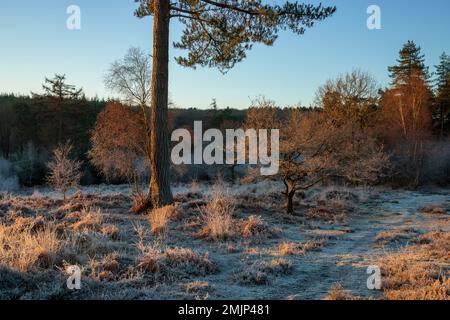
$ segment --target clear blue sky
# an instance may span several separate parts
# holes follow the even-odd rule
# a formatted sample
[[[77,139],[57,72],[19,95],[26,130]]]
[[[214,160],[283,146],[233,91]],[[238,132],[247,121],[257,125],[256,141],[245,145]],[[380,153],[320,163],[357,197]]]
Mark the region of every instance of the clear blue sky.
[[[434,66],[443,50],[450,54],[450,1],[446,0],[341,0],[327,1],[323,4],[335,4],[339,9],[334,16],[310,29],[303,37],[285,33],[281,34],[274,47],[256,46],[248,55],[247,59],[224,76],[215,69],[188,69],[178,66],[172,58],[170,68],[170,97],[177,106],[206,108],[215,97],[220,107],[248,107],[251,98],[261,95],[276,101],[282,106],[300,103],[307,105],[313,100],[316,89],[329,78],[356,68],[371,72],[381,84],[388,84],[387,66],[394,64],[399,50],[409,38],[421,46],[430,66]],[[113,95],[104,89],[102,78],[110,63],[124,55],[130,46],[138,46],[149,50],[152,44],[151,33],[151,17],[141,20],[132,16],[136,5],[133,0],[0,0],[0,92],[13,92],[27,94],[32,91],[38,92],[45,76],[51,76],[55,73],[65,73],[70,83],[83,87],[88,96],[108,97]],[[72,4],[80,5],[82,12],[82,30],[70,32],[66,27],[66,8]],[[367,7],[372,4],[380,5],[382,12],[382,30],[369,31],[366,27]],[[172,40],[177,40],[182,27],[175,21],[172,25]],[[172,49],[171,57],[179,53]],[[304,0],[311,3],[320,2]]]

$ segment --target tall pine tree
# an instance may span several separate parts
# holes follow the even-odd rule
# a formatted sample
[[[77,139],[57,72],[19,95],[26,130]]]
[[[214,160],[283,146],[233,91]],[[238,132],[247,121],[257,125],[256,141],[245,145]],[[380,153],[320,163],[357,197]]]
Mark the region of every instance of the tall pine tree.
[[[42,123],[48,123],[49,127],[40,126],[39,131],[43,134],[40,136],[46,140],[46,144],[53,146],[66,140],[70,131],[78,132],[78,137],[72,137],[75,143],[81,134],[83,137],[81,122],[79,124],[73,123],[80,129],[70,128],[68,119],[81,118],[83,111],[80,106],[86,106],[86,99],[82,89],[77,89],[74,85],[66,84],[66,75],[55,74],[54,78],[45,78],[45,82],[42,86],[44,93],[40,94],[32,93],[34,100],[34,104],[41,106],[38,119]]]
[[[432,94],[429,83],[430,76],[428,68],[425,64],[425,58],[421,51],[421,48],[412,41],[408,41],[399,52],[399,57],[396,65],[388,68],[392,82],[391,88],[383,94],[383,98],[381,104],[385,122],[387,126],[385,130],[391,132],[391,136],[397,145],[396,150],[397,159],[401,159],[399,163],[408,180],[416,187],[421,183],[423,171],[423,166],[425,154],[425,144],[430,132],[431,116],[430,110]]]
[[[296,34],[302,34],[316,22],[321,21],[332,15],[336,10],[335,6],[325,7],[321,5],[305,4],[287,1],[281,4],[266,4],[261,0],[173,0],[134,0],[140,4],[135,13],[137,17],[153,16],[153,53],[151,119],[152,169],[151,193],[154,205],[165,205],[173,202],[169,172],[170,164],[168,122],[168,96],[170,20],[178,20],[184,27],[181,39],[173,45],[179,49],[186,50],[188,55],[176,58],[179,64],[189,67],[201,66],[216,67],[224,73],[246,57],[246,53],[256,43],[268,45],[273,45],[277,38],[280,31],[289,30]]]
[[[427,82],[430,77],[428,68],[425,64],[425,58],[424,54],[422,54],[420,46],[418,46],[412,41],[408,41],[399,52],[399,57],[397,60],[397,65],[388,68],[389,73],[392,80],[392,85],[395,86],[406,84],[412,77],[419,77],[423,80]]]
[[[444,52],[441,56],[439,65],[436,66],[436,106],[434,118],[438,124],[440,137],[443,138],[445,134],[448,134],[450,130],[450,56]]]

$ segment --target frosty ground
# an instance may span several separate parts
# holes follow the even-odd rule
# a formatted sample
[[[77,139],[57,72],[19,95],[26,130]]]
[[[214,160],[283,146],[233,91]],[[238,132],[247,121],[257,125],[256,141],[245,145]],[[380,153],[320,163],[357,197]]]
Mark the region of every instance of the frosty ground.
[[[176,204],[144,215],[131,214],[129,210],[132,205],[129,186],[91,186],[74,193],[64,202],[59,195],[44,189],[33,189],[0,196],[0,299],[448,299],[450,295],[450,194],[448,189],[428,188],[417,191],[366,188],[322,187],[311,190],[295,199],[296,215],[285,214],[282,186],[276,183],[265,182],[247,185],[211,184],[174,185]],[[70,291],[66,285],[68,265],[79,265],[83,270],[81,290]],[[367,266],[379,266],[382,271],[382,290],[374,291],[367,288]]]

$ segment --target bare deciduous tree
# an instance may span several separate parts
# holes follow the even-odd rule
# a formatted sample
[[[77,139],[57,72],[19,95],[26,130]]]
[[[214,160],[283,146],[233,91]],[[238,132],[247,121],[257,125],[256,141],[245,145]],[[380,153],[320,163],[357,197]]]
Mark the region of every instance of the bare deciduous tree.
[[[66,200],[66,195],[67,191],[78,186],[80,182],[82,174],[81,171],[81,162],[74,160],[70,159],[70,154],[73,148],[73,146],[69,143],[58,145],[54,151],[54,155],[53,160],[48,163],[48,168],[50,172],[47,178],[48,184],[52,186],[55,190],[62,193],[64,197],[64,200]]]
[[[379,97],[379,87],[375,79],[369,74],[359,70],[354,71],[340,76],[335,79],[328,80],[324,86],[320,87],[316,95],[316,106],[322,109],[327,115],[336,125],[347,124],[353,124],[361,129],[365,129],[368,125],[376,109],[374,108],[377,104]]]
[[[105,86],[109,89],[122,95],[126,103],[130,105],[137,105],[141,111],[141,119],[144,130],[142,133],[145,142],[144,147],[144,155],[149,169],[147,171],[151,173],[152,164],[151,139],[150,104],[152,91],[151,80],[151,76],[152,56],[139,48],[131,47],[123,59],[113,62],[104,80]],[[151,194],[152,188],[149,186],[146,197],[147,198],[143,203],[151,203]],[[135,137],[136,141],[143,140],[139,137]],[[140,207],[135,210],[141,211]],[[145,198],[142,194],[140,198]],[[131,166],[135,165],[132,162]]]
[[[136,105],[144,109],[144,116],[148,114],[148,108],[150,103],[151,93],[151,71],[152,57],[141,49],[135,47],[131,47],[123,58],[112,63],[104,79],[105,86],[109,89],[122,95],[126,103],[132,105]]]
[[[266,106],[259,108],[251,108],[248,114],[247,125],[270,129],[280,128],[280,171],[276,177],[284,182],[285,188],[283,194],[286,200],[286,209],[288,214],[294,214],[294,197],[298,191],[306,190],[319,183],[324,182],[333,177],[341,178],[348,182],[369,184],[377,181],[388,163],[388,159],[381,146],[372,138],[361,131],[356,132],[352,126],[347,124],[336,125],[326,112],[319,110],[303,111],[297,108],[285,110],[285,116],[276,118],[277,110],[274,106]],[[268,115],[272,115],[269,119]]]
[[[253,107],[249,109],[246,126],[258,129],[280,129],[280,171],[276,178],[284,182],[285,188],[283,194],[286,200],[286,209],[288,214],[294,214],[293,200],[295,195],[298,191],[307,189],[322,181],[326,178],[327,170],[334,167],[332,160],[330,147],[332,135],[328,126],[323,125],[324,119],[321,113],[315,111],[310,113],[303,113],[299,109],[295,108],[285,111],[287,113],[285,117],[278,117],[279,110],[273,102],[263,100],[259,102],[257,107]],[[252,170],[253,174],[257,172]]]
[[[333,153],[333,138],[334,133],[326,123],[322,114],[318,112],[313,112],[306,115],[297,109],[293,109],[289,111],[287,119],[282,122],[281,126],[280,155],[280,175],[285,186],[285,190],[283,193],[286,198],[286,208],[288,214],[294,214],[293,201],[294,197],[297,192],[302,190],[306,190],[323,181],[330,173],[338,173],[333,171],[337,166],[336,159]]]

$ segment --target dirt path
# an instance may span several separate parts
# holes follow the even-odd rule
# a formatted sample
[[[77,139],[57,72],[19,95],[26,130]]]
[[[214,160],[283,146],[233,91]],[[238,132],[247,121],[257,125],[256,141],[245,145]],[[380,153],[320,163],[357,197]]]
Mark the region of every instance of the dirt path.
[[[371,260],[390,249],[396,248],[386,248],[377,244],[375,238],[381,231],[389,231],[398,226],[409,225],[421,231],[434,221],[433,217],[425,217],[417,213],[418,208],[424,204],[442,204],[450,201],[450,196],[446,194],[426,194],[415,192],[404,192],[400,193],[381,193],[380,198],[370,204],[366,213],[354,215],[349,223],[352,232],[346,234],[340,238],[331,242],[319,252],[312,253],[301,259],[302,270],[304,275],[300,280],[298,297],[302,299],[320,299],[324,297],[334,283],[341,283],[344,288],[351,290],[353,294],[365,297],[377,297],[380,293],[368,289],[366,284],[368,276],[366,272]]]
[[[228,267],[227,272],[205,279],[215,286],[215,291],[210,298],[223,299],[229,298],[238,299],[285,299],[292,298],[305,300],[310,299],[323,299],[335,283],[340,283],[346,290],[350,290],[354,295],[365,297],[378,297],[382,293],[367,289],[367,267],[371,265],[370,261],[375,259],[389,250],[396,250],[405,243],[398,243],[391,246],[385,247],[377,243],[376,238],[381,231],[390,231],[398,227],[407,226],[424,232],[430,229],[436,219],[431,216],[427,217],[417,212],[420,206],[426,204],[449,204],[450,198],[449,193],[433,194],[401,191],[381,193],[378,198],[363,205],[353,214],[349,216],[346,227],[350,232],[330,239],[329,243],[319,251],[312,251],[303,256],[299,255],[282,257],[292,262],[294,269],[293,274],[280,276],[273,280],[268,286],[243,286],[230,283],[233,270],[243,266],[249,258],[252,261],[273,258],[262,253],[258,256],[245,258],[241,255],[225,255],[212,249],[212,258],[222,259],[221,264]],[[308,230],[297,225],[283,225],[284,229],[282,238],[277,241],[296,241],[300,242],[309,239]],[[321,227],[342,230],[342,226],[325,226]],[[273,247],[277,242],[266,244]]]

